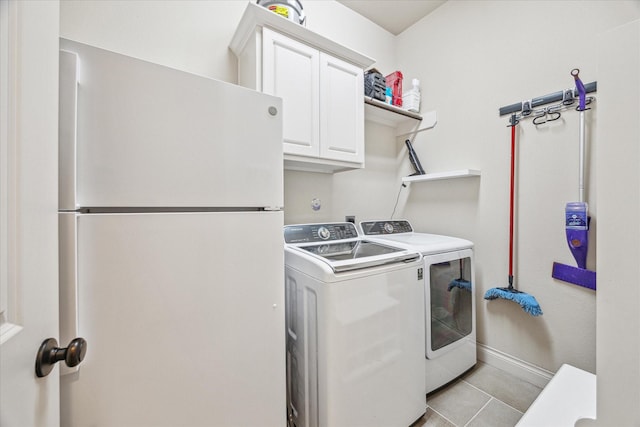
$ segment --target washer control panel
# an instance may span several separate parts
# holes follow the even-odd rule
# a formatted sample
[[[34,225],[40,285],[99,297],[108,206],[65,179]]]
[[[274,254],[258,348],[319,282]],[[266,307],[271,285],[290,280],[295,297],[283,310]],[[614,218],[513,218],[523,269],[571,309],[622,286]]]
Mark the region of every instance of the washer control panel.
[[[413,232],[413,230],[409,222],[405,220],[391,220],[387,221],[369,221],[361,222],[360,225],[362,230],[365,235],[381,235],[405,233]]]
[[[302,243],[323,242],[348,239],[357,238],[358,234],[357,230],[354,224],[346,222],[344,223],[310,224],[290,225],[284,227],[284,238],[286,243]]]

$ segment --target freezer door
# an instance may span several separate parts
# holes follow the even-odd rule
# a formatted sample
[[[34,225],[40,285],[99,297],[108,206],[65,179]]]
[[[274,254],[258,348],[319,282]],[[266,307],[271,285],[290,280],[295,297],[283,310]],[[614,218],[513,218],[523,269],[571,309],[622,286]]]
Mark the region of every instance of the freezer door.
[[[238,213],[130,214],[76,214],[77,241],[78,335],[88,340],[88,352],[77,373],[61,377],[61,425],[68,426],[235,426],[285,426],[285,347],[282,212]]]
[[[75,209],[79,207],[281,207],[283,203],[282,99],[231,84],[195,75],[67,40],[61,39],[60,111],[61,209]]]

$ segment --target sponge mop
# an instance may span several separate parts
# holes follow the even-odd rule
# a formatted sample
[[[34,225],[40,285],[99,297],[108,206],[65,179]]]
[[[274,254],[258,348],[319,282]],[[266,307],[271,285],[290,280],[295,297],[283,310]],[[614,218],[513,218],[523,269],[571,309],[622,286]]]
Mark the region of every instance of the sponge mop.
[[[503,288],[493,288],[488,290],[485,294],[484,299],[488,300],[492,300],[500,298],[518,303],[522,307],[524,311],[533,316],[538,316],[543,314],[540,306],[536,299],[532,295],[516,290],[512,284],[512,276],[509,277],[509,287]]]

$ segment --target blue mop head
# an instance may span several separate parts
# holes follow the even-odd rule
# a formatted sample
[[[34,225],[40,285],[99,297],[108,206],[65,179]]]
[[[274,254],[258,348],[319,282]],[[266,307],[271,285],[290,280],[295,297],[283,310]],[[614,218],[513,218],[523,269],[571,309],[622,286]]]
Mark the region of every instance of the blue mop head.
[[[543,314],[541,308],[536,299],[532,295],[516,290],[513,288],[491,288],[485,294],[484,299],[489,300],[497,299],[499,298],[512,301],[518,303],[524,310],[524,311],[533,316],[538,316]]]
[[[449,283],[447,290],[450,291],[455,287],[468,291],[471,291],[471,282],[468,281],[463,279],[455,279]]]

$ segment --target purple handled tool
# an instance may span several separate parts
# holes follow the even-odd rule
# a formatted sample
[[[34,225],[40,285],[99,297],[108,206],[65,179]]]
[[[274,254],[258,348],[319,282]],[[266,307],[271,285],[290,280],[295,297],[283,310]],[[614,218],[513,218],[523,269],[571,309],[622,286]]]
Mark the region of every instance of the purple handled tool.
[[[578,267],[557,263],[553,263],[552,277],[594,290],[596,289],[596,273],[586,269],[586,263],[588,251],[589,223],[588,206],[585,200],[584,172],[585,168],[585,128],[586,90],[579,77],[579,69],[572,69],[571,74],[574,78],[579,97],[579,105],[577,109],[580,113],[579,144],[579,202],[568,202],[565,209],[565,220],[566,236],[569,247]]]

